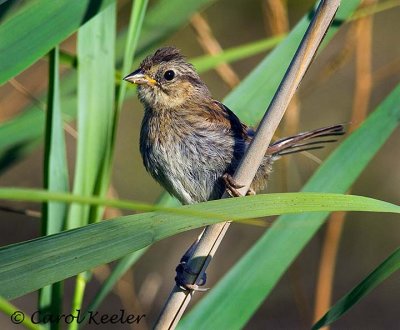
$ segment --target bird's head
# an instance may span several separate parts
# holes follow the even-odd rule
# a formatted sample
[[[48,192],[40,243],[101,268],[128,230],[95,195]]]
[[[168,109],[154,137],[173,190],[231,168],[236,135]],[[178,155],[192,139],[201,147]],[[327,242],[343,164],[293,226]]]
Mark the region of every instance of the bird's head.
[[[211,97],[208,89],[202,81],[192,65],[186,61],[185,57],[180,52],[177,48],[171,47],[165,47],[157,50],[154,54],[150,55],[143,60],[139,68],[124,78],[127,81],[138,85],[138,93],[140,101],[145,105],[145,108],[150,108],[156,111],[159,109],[169,109],[177,108],[191,102],[201,102],[202,99]]]

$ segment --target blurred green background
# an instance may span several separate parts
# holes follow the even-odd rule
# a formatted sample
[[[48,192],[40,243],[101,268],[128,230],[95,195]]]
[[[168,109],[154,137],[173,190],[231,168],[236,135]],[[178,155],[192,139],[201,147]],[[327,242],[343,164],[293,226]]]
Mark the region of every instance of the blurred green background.
[[[332,41],[316,59],[306,76],[279,132],[279,136],[338,123],[358,126],[360,119],[351,115],[356,111],[371,111],[382,101],[400,80],[399,3],[395,1],[364,1],[365,7],[381,4],[393,4],[390,8],[380,11],[379,7],[363,18],[346,23]],[[208,53],[214,42],[225,49],[286,32],[313,6],[313,1],[249,0],[219,0],[213,2],[161,45],[176,45],[189,59]],[[146,313],[146,323],[141,323],[140,328],[151,326],[163,304],[173,283],[174,269],[182,253],[197,235],[199,231],[191,231],[156,243],[121,281],[100,307],[100,311],[117,313],[121,307],[135,314]],[[399,220],[395,215],[355,212],[347,214],[337,258],[333,291],[333,302],[346,293],[398,246]],[[250,329],[308,329],[312,323],[314,316],[317,276],[325,233],[325,227],[314,237],[246,327]],[[145,172],[138,149],[139,131],[143,110],[136,97],[129,97],[124,105],[119,124],[112,185],[119,198],[155,202],[163,189]],[[400,289],[400,278],[395,274],[331,327],[335,329],[398,329],[400,325],[397,306]],[[400,156],[398,145],[400,133],[397,129],[352,187],[353,194],[371,197],[399,204]],[[48,71],[47,59],[41,59],[11,81],[0,87],[0,121],[5,122],[15,117],[46,91]],[[268,219],[256,225],[233,224],[208,271],[208,286],[212,287],[216,282],[264,232],[273,219]],[[305,154],[289,156],[276,164],[267,192],[298,191],[318,166],[318,162]],[[229,68],[222,68],[222,73],[212,70],[201,75],[211,90],[215,99],[220,100],[264,58],[266,51],[230,64]],[[18,187],[42,187],[43,148],[39,145],[35,150],[0,174],[0,185]],[[40,224],[38,219],[12,213],[0,211],[0,245],[6,245],[40,236]],[[13,302],[30,314],[36,310],[36,294],[30,294]],[[118,2],[118,24],[121,30],[128,20],[131,1],[122,1]],[[71,174],[75,163],[76,138],[66,133],[67,153]],[[100,266],[95,273],[95,280],[88,286],[86,299],[91,298],[108,270]],[[61,49],[71,54],[76,54],[76,36],[72,35],[61,44]],[[39,204],[19,203],[8,203],[1,201],[5,205],[41,211]],[[337,146],[331,145],[312,154],[322,160]],[[8,316],[0,314],[0,328],[11,329]],[[68,280],[66,286],[66,300],[71,297],[73,280]],[[67,64],[62,64],[63,76],[74,70]],[[109,328],[109,325],[92,326],[87,329]],[[24,1],[16,1],[15,8],[24,5]],[[196,294],[194,300],[202,299],[202,294]],[[118,330],[130,327],[117,325]],[[206,34],[205,23],[211,30]],[[150,0],[149,9],[156,2]]]

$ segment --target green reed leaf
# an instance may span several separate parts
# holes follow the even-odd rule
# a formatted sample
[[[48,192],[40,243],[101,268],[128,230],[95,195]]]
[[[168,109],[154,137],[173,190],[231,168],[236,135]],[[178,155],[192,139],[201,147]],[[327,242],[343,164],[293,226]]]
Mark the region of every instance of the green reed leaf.
[[[8,299],[12,299],[47,285],[61,280],[86,270],[122,257],[133,251],[137,251],[159,240],[187,230],[204,226],[208,224],[220,222],[222,217],[232,220],[241,220],[288,213],[350,210],[400,213],[400,206],[365,197],[333,194],[303,193],[285,193],[250,196],[239,198],[213,201],[180,207],[176,210],[184,210],[186,214],[167,213],[159,211],[126,216],[81,227],[29,241],[23,242],[0,248],[0,295]],[[298,229],[315,226],[313,221],[304,223],[300,220],[291,224]],[[8,195],[6,189],[0,189],[1,199]],[[275,230],[285,234],[287,228],[280,226]],[[203,212],[207,214],[216,214],[215,218],[201,216]],[[41,195],[42,200],[51,200],[50,193],[46,196]]]
[[[392,254],[353,289],[349,293],[344,296],[332,307],[329,310],[319,321],[315,323],[312,329],[316,330],[331,324],[347,312],[360,300],[394,273],[400,269],[400,249],[398,249]]]

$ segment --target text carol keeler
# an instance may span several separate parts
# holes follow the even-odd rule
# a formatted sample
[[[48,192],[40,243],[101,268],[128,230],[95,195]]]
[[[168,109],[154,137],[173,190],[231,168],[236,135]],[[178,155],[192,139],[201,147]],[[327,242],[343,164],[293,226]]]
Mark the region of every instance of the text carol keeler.
[[[98,325],[103,324],[139,324],[142,318],[146,317],[146,314],[138,315],[131,314],[127,314],[124,310],[120,309],[118,313],[111,314],[105,313],[101,313],[97,311],[90,311],[85,315],[79,310],[77,310],[77,314],[65,314],[55,315],[48,313],[42,313],[39,311],[34,312],[29,318],[32,323],[36,324],[51,323],[64,323],[69,324],[73,322],[81,323],[86,322],[89,324],[94,324]],[[11,316],[11,321],[15,324],[19,324],[23,322],[26,316],[20,311],[15,311]]]

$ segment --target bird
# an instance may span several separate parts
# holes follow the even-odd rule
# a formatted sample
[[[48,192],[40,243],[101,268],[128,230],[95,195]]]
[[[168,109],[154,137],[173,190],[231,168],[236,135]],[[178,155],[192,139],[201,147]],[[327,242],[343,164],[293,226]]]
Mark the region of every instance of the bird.
[[[140,132],[140,150],[145,168],[159,184],[183,204],[192,204],[220,198],[225,191],[234,196],[240,195],[237,190],[240,186],[233,179],[233,175],[255,134],[256,130],[246,125],[226,106],[213,98],[211,92],[196,71],[193,65],[189,63],[177,47],[164,47],[157,50],[142,61],[138,69],[122,78],[126,81],[137,85],[138,97],[145,110]],[[345,134],[343,125],[332,125],[278,140],[270,144],[265,153],[261,164],[250,187],[248,194],[252,194],[265,188],[271,172],[273,163],[283,155],[314,149],[322,148],[324,144],[337,140],[320,140],[323,138]]]

